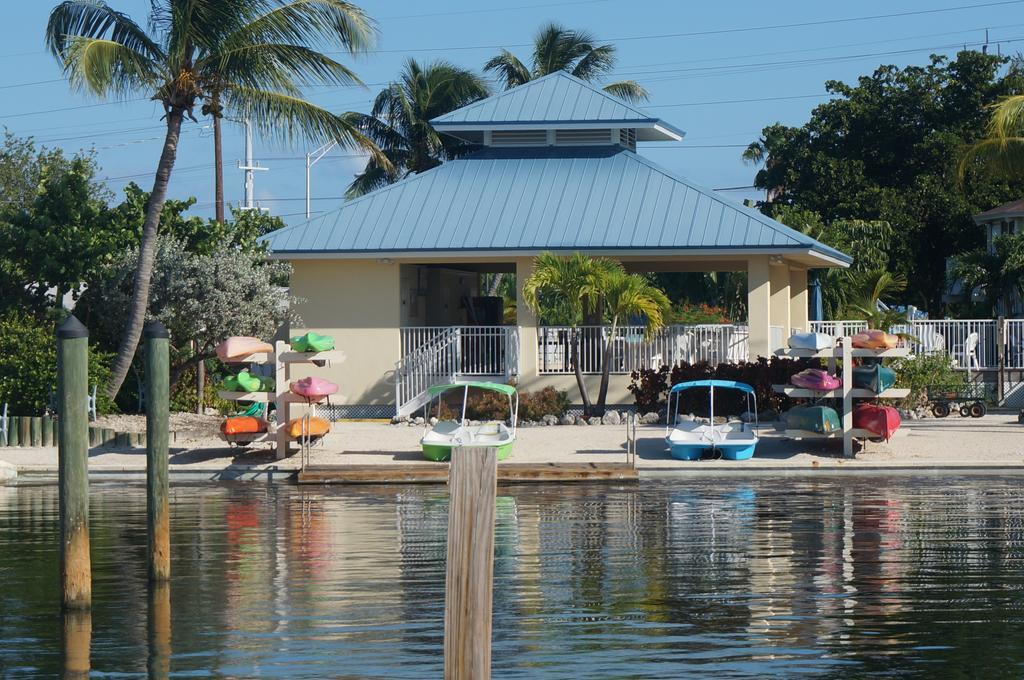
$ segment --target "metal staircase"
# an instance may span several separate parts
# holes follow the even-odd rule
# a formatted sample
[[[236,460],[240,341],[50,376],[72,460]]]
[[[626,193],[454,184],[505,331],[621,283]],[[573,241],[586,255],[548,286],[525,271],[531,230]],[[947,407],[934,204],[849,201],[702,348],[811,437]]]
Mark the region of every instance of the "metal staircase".
[[[509,379],[518,374],[519,333],[515,327],[487,327],[454,326],[425,329],[411,329],[407,353],[395,366],[396,408],[397,416],[408,416],[429,402],[428,390],[431,386],[456,382],[465,379]]]

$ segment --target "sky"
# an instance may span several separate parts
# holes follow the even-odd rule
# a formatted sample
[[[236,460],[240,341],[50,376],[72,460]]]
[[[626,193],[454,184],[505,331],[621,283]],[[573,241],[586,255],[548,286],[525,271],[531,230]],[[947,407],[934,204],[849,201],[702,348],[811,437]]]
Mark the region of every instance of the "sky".
[[[309,90],[309,99],[334,111],[368,111],[375,94],[397,75],[405,59],[444,59],[475,70],[503,47],[527,59],[529,42],[542,24],[554,21],[617,46],[618,61],[614,79],[637,79],[651,94],[641,107],[686,131],[683,143],[641,143],[639,152],[673,171],[736,200],[761,197],[751,186],[756,169],[741,160],[742,149],[769,123],[799,125],[807,121],[814,106],[826,100],[826,80],[853,82],[882,64],[926,64],[931,53],[952,55],[965,46],[979,50],[988,35],[990,52],[1024,53],[1024,0],[915,0],[904,2],[865,0],[855,3],[731,0],[727,2],[636,0],[435,0],[431,3],[355,0],[377,23],[380,35],[373,52],[341,60],[359,75],[366,87],[322,87]],[[160,106],[150,101],[108,102],[70,91],[55,60],[43,48],[43,33],[53,2],[37,0],[9,5],[0,36],[0,127],[65,150],[94,149],[104,179],[119,198],[128,181],[150,189],[163,138]],[[292,224],[304,221],[306,144],[288,146],[255,138],[254,159],[270,170],[255,174],[255,195],[258,205]],[[197,113],[198,122],[186,122],[168,195],[173,198],[196,197],[195,215],[213,216],[213,142],[209,122]],[[312,168],[313,212],[332,210],[365,160],[353,151],[335,149]],[[231,205],[243,199],[243,172],[236,167],[243,154],[243,127],[228,122],[224,134],[225,197]],[[143,24],[148,16],[149,0],[114,0],[109,4]]]

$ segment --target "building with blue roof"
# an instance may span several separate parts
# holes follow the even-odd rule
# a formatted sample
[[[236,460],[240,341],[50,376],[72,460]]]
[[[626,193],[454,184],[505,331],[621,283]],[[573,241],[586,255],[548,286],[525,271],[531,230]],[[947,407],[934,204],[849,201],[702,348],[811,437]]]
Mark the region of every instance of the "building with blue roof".
[[[729,330],[670,329],[653,341],[623,335],[615,365],[610,403],[627,402],[628,372],[642,365],[695,359],[732,360],[769,355],[793,329],[808,329],[807,278],[809,269],[848,266],[851,258],[746,206],[737,204],[637,154],[636,142],[680,141],[685,135],[680,129],[562,71],[484,99],[431,121],[437,130],[479,146],[477,151],[342,204],[338,209],[264,236],[272,257],[293,263],[292,293],[303,300],[295,310],[309,329],[333,333],[350,359],[334,375],[346,394],[345,415],[377,416],[408,412],[420,405],[429,385],[469,377],[515,378],[525,390],[550,385],[575,393],[575,381],[565,358],[565,330],[542,327],[524,305],[517,305],[515,320],[502,318],[501,304],[482,295],[481,274],[514,274],[518,286],[529,276],[534,256],[544,251],[589,253],[617,258],[631,271],[738,271],[748,273],[748,321]],[[598,380],[597,359],[585,368]],[[599,345],[601,328],[589,330]]]

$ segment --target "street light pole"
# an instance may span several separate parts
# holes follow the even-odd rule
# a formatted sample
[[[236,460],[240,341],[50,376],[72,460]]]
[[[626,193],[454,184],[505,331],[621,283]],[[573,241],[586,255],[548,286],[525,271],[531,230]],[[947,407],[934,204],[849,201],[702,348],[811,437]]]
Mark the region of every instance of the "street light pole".
[[[311,168],[328,153],[339,144],[337,141],[331,141],[306,154],[305,216],[308,220],[311,216]]]

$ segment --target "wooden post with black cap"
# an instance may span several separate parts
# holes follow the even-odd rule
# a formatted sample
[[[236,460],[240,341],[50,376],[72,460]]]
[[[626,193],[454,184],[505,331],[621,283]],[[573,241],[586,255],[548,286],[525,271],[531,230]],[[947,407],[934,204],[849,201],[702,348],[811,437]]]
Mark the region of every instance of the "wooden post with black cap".
[[[60,532],[61,547],[60,556],[63,606],[68,609],[86,609],[91,607],[91,567],[88,516],[89,510],[88,454],[88,329],[72,314],[57,328],[57,388]]]
[[[148,538],[147,551],[149,580],[161,583],[170,579],[168,462],[169,450],[168,436],[169,428],[169,335],[167,329],[158,321],[150,321],[144,328],[145,371],[146,379],[147,520]]]

